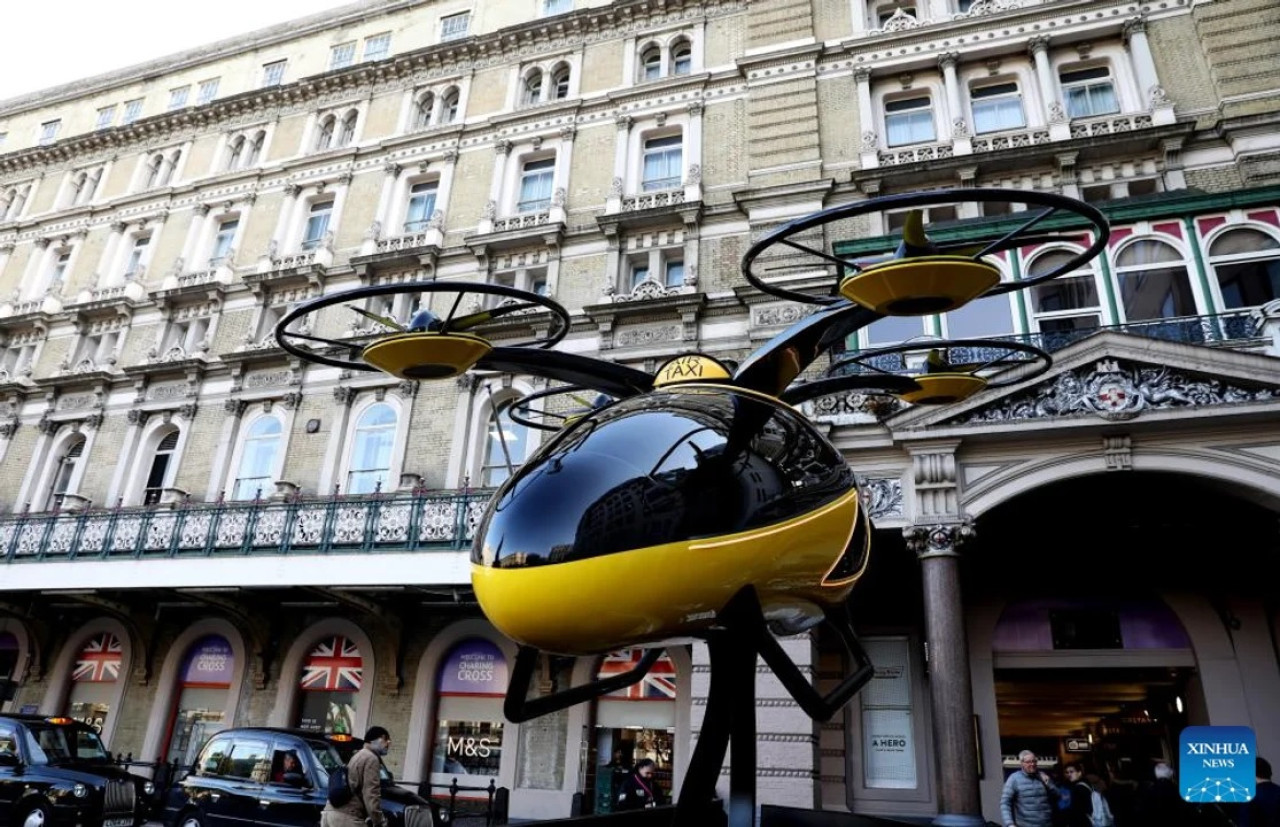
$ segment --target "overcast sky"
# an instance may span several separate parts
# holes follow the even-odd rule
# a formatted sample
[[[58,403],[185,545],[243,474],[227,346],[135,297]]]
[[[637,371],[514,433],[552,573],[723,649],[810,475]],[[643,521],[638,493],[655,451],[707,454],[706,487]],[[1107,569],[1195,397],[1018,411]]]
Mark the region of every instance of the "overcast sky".
[[[5,42],[0,51],[0,100],[124,67],[327,9],[350,4],[354,0],[224,0],[204,4],[172,0],[1,0]]]

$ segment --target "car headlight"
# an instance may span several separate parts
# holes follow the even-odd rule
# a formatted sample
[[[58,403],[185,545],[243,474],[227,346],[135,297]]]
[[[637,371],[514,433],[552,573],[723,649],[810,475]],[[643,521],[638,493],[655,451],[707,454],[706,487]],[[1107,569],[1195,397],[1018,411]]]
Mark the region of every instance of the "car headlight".
[[[72,793],[77,798],[83,798],[87,797],[89,791],[86,785],[82,783],[76,783],[72,789]]]
[[[153,782],[148,780],[143,783],[143,788],[144,794],[149,796],[154,794],[155,790],[155,786]]]

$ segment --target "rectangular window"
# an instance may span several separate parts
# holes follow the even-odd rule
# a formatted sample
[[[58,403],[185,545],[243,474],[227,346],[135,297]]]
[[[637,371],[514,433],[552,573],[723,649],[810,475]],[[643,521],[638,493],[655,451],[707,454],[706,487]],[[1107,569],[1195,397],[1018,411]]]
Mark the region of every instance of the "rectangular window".
[[[95,128],[100,130],[111,127],[114,123],[117,106],[115,104],[99,109],[97,113],[97,119]]]
[[[1068,116],[1072,118],[1084,118],[1119,113],[1119,107],[1109,69],[1105,66],[1061,72],[1060,79]]]
[[[647,263],[638,263],[632,265],[631,269],[630,288],[633,290],[649,278],[649,269]]]
[[[311,205],[303,239],[301,246],[303,250],[312,250],[320,246],[327,233],[334,204],[333,200],[315,203]]]
[[[860,693],[861,709],[861,728],[864,787],[880,789],[917,789],[918,779],[911,664],[909,640],[904,636],[864,639],[864,646],[875,667],[874,677]]]
[[[137,120],[140,116],[142,111],[144,99],[135,99],[130,101],[125,102],[122,123],[126,125],[130,124]]]
[[[3,147],[7,141],[7,132],[0,132],[0,147]]]
[[[124,274],[126,278],[136,278],[142,269],[143,265],[143,260],[150,242],[150,236],[143,236],[136,239],[130,253],[126,266]]]
[[[434,212],[437,192],[437,182],[429,182],[416,184],[412,187],[405,221],[404,232],[409,233],[419,232],[426,229]]]
[[[199,84],[196,104],[201,105],[211,102],[216,97],[219,86],[220,78],[215,78],[203,81]]]
[[[549,209],[552,195],[555,161],[554,157],[525,163],[521,176],[520,193],[517,209],[520,213],[541,211]]]
[[[935,134],[930,97],[919,97],[885,102],[885,119],[888,147],[935,141]]]
[[[167,109],[170,111],[180,109],[186,106],[188,100],[190,88],[188,85],[171,90]]]
[[[1002,83],[974,88],[971,92],[971,97],[975,132],[982,133],[1019,129],[1026,127],[1019,88],[1016,83]]]
[[[664,282],[666,287],[679,287],[683,285],[685,271],[684,262],[681,260],[670,260],[665,263],[665,275]]]
[[[356,51],[357,42],[353,40],[345,43],[331,47],[331,54],[329,66],[330,71],[347,67],[354,63]]]
[[[55,260],[50,275],[48,282],[51,287],[61,284],[64,280],[71,255],[70,251],[59,253]]]
[[[41,145],[47,145],[56,141],[61,124],[60,120],[54,120],[41,124],[38,143]]]
[[[276,86],[282,84],[287,64],[287,60],[281,60],[268,63],[263,65],[262,86],[264,88]]]
[[[682,136],[676,135],[667,137],[655,138],[646,140],[644,146],[642,190],[647,191],[658,191],[678,188],[681,184],[682,176]]]
[[[364,45],[363,60],[367,62],[372,61],[380,60],[384,58],[389,54],[391,38],[391,34],[389,33],[383,33],[366,38]]]
[[[543,16],[549,16],[556,15],[568,12],[572,10],[573,6],[572,0],[543,0],[543,5],[542,12]]]
[[[216,267],[221,265],[229,254],[238,226],[238,219],[223,220],[219,225],[214,241],[210,262],[210,267]]]
[[[448,41],[462,38],[467,36],[469,32],[470,11],[441,17],[441,41]]]

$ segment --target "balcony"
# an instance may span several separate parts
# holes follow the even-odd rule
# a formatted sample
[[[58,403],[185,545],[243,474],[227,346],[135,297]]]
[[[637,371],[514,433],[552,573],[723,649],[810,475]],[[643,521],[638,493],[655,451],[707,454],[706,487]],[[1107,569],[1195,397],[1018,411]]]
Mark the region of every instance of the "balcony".
[[[0,516],[0,563],[228,558],[257,556],[350,554],[379,552],[458,551],[468,548],[492,491],[414,492],[400,494],[261,501],[206,503],[179,502],[169,505]]]

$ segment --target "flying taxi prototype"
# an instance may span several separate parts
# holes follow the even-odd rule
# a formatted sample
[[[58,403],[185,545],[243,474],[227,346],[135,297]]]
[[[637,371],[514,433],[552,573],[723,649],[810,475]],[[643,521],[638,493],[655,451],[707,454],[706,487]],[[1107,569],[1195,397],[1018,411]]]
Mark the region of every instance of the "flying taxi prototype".
[[[531,375],[562,383],[544,394],[567,393],[575,402],[558,414],[518,402],[510,416],[555,433],[496,490],[477,529],[472,555],[472,584],[481,609],[496,628],[520,645],[504,710],[513,723],[527,720],[638,682],[669,644],[706,640],[713,666],[706,716],[675,810],[653,823],[708,824],[725,751],[731,749],[729,823],[746,825],[754,817],[755,663],[761,656],[801,707],[816,720],[830,719],[872,677],[872,668],[853,630],[848,608],[851,591],[868,565],[872,531],[849,463],[797,407],[824,394],[854,391],[891,394],[910,404],[947,404],[1002,382],[1022,381],[1049,368],[1049,354],[1021,342],[981,340],[916,342],[836,359],[824,375],[805,381],[806,370],[865,326],[887,316],[920,316],[952,311],[975,299],[1032,287],[1077,269],[1104,248],[1110,230],[1100,211],[1067,197],[1019,190],[972,189],[888,196],[850,203],[784,225],[755,243],[743,257],[742,275],[757,291],[814,309],[734,366],[705,353],[682,354],[653,372],[554,349],[569,332],[570,314],[551,298],[500,285],[444,281],[410,282],[358,288],[307,301],[282,318],[275,332],[281,348],[308,362],[420,380],[448,378],[473,370]],[[541,655],[599,656],[627,646],[649,649],[632,671],[536,698],[530,692]],[[850,673],[824,695],[785,654],[775,635],[796,634],[826,622],[849,652]],[[885,256],[872,259],[840,256],[811,240],[826,224],[872,214],[904,214],[901,242]],[[974,227],[944,228],[935,242],[924,225],[925,207],[960,202],[1026,203],[1029,213],[979,228],[996,234],[974,241]],[[1059,266],[1034,278],[1002,279],[997,260],[1012,250],[1066,240],[1079,251]],[[318,313],[345,305],[370,325],[337,335],[314,333]],[[403,297],[418,303],[406,323],[378,309]],[[790,267],[803,271],[799,277],[763,275]]]

